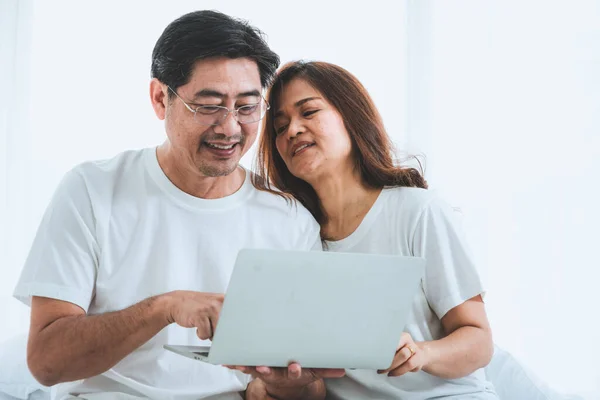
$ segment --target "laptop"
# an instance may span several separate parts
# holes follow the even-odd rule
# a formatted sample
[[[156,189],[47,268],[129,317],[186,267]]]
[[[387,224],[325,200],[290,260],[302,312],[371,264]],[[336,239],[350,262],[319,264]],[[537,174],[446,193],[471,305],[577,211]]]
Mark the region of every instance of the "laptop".
[[[238,254],[212,341],[212,346],[190,346],[164,345],[165,349],[187,357],[217,365],[228,365],[285,367],[294,361],[306,368],[384,369],[391,365],[399,340],[407,321],[424,272],[425,260],[417,257],[333,252],[250,249],[243,249]]]

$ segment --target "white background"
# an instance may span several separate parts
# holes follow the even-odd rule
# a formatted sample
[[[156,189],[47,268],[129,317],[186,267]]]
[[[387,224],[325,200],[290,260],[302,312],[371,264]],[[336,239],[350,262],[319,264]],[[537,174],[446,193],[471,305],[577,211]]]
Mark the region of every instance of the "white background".
[[[44,209],[64,172],[84,160],[110,157],[123,150],[156,145],[164,139],[163,125],[153,115],[148,96],[150,57],[154,43],[166,25],[181,14],[201,8],[214,9],[247,19],[267,33],[269,43],[285,62],[299,58],[322,60],[339,64],[354,73],[370,91],[400,152],[426,154],[426,178],[454,205],[461,208],[470,241],[488,288],[487,304],[496,342],[511,352],[556,389],[600,397],[600,378],[596,288],[599,276],[600,171],[600,0],[550,1],[444,1],[344,2],[304,1],[299,3],[231,1],[125,2],[115,0],[99,2],[17,0],[0,0],[0,162],[0,308],[4,327],[0,332],[0,341],[27,329],[28,310],[10,297]],[[242,160],[249,167],[254,152]]]

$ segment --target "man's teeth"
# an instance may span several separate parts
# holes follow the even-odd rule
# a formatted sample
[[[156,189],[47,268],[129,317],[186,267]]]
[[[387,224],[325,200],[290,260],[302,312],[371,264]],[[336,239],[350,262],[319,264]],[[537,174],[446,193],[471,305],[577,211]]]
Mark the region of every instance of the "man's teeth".
[[[209,143],[205,143],[210,147],[218,149],[227,150],[234,148],[233,147],[238,143],[229,144],[231,145],[221,145]]]
[[[306,144],[304,145],[303,145],[294,151],[294,154],[298,153],[298,152],[307,147],[311,146],[313,144]]]

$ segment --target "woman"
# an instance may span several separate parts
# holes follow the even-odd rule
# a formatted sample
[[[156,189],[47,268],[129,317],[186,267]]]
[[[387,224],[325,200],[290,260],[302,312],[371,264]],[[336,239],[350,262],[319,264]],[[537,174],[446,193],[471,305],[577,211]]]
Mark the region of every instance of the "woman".
[[[326,380],[328,398],[409,399],[457,398],[464,399],[498,399],[492,385],[486,381],[482,368],[490,362],[493,352],[492,337],[482,298],[484,290],[452,209],[427,189],[427,183],[416,169],[394,166],[391,143],[378,112],[367,92],[357,79],[341,67],[321,62],[293,62],[284,66],[278,74],[268,96],[271,107],[266,117],[257,160],[258,173],[269,180],[254,182],[266,190],[278,190],[299,200],[314,216],[320,224],[325,249],[329,251],[393,254],[426,257],[426,271],[421,290],[415,299],[410,320],[403,333],[392,365],[384,371],[347,370],[345,378]]]

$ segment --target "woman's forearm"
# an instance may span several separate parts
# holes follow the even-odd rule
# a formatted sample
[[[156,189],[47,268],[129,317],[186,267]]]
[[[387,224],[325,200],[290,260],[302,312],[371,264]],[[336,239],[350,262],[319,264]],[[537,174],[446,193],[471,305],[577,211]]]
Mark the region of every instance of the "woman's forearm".
[[[420,348],[427,353],[427,362],[423,369],[426,373],[445,379],[457,379],[468,375],[477,370],[486,366],[491,360],[493,353],[493,343],[490,330],[472,326],[463,326],[444,338],[438,340],[418,343]]]

